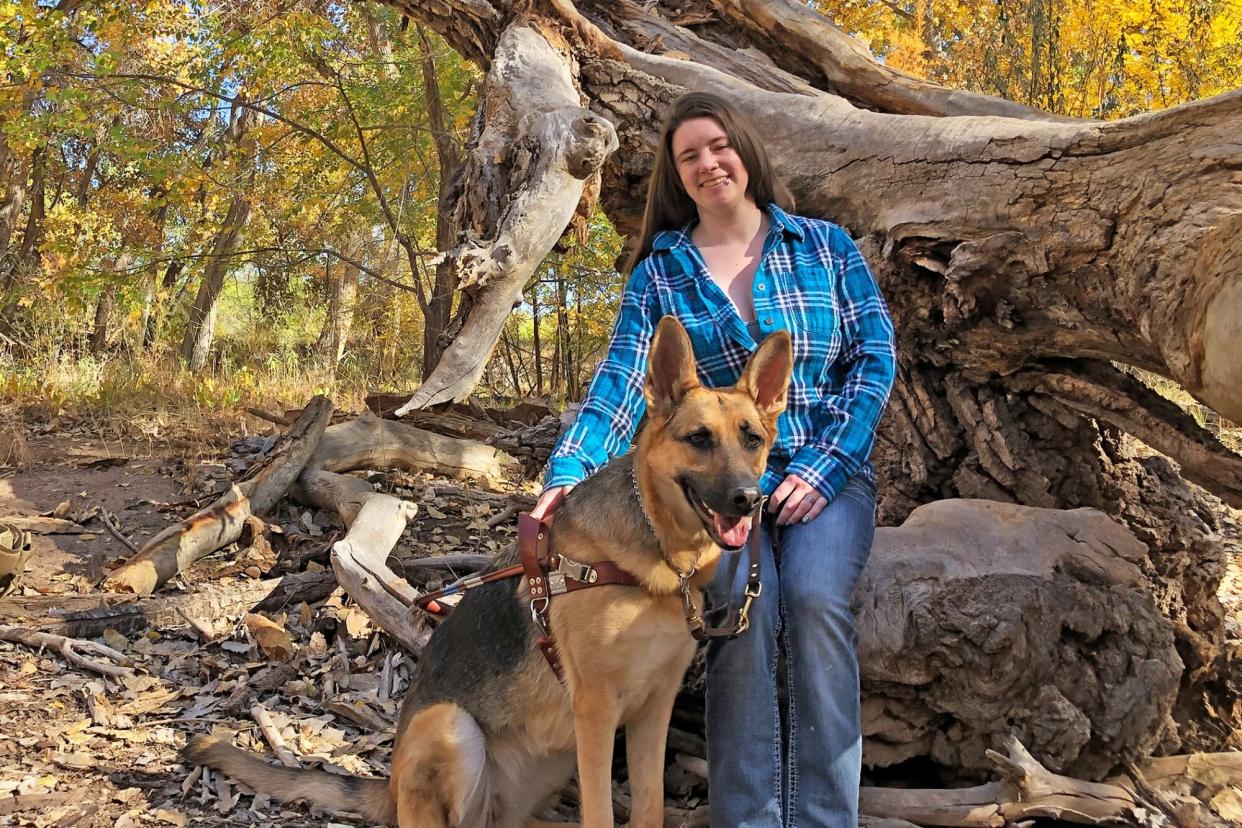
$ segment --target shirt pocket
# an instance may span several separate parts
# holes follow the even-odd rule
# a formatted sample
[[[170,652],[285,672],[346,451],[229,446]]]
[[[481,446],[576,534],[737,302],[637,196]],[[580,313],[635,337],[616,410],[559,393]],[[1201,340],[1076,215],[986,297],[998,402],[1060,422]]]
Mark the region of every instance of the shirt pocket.
[[[790,289],[788,306],[784,309],[793,340],[795,361],[808,363],[815,369],[811,375],[827,370],[840,354],[842,337],[840,307],[833,275],[826,267],[802,267],[799,272],[790,276],[793,283]]]

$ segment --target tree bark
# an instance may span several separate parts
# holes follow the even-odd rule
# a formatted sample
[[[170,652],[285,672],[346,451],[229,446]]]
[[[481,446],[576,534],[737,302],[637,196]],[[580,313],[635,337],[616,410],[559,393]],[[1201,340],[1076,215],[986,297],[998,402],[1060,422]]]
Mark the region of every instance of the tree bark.
[[[575,86],[572,59],[562,34],[545,19],[524,15],[510,24],[496,40],[493,60],[481,94],[480,113],[473,128],[454,217],[456,237],[464,241],[448,253],[462,297],[459,316],[464,322],[435,370],[398,414],[446,401],[464,399],[480,378],[511,308],[521,300],[522,289],[575,212],[586,183],[617,144],[611,124],[580,106],[580,90]]]
[[[440,89],[432,47],[425,31],[419,27],[421,62],[428,122],[433,135],[438,163],[438,205],[436,232],[437,250],[449,250],[458,242],[452,216],[453,202],[456,196],[461,164],[460,149],[450,130]],[[434,281],[424,314],[422,377],[428,378],[437,366],[447,343],[446,334],[451,320],[453,299],[456,287],[455,273],[451,262],[447,258],[436,265]]]
[[[1171,637],[1148,653],[1160,669],[1136,681],[1135,698],[1159,697],[1187,747],[1218,750],[1224,739],[1200,723],[1216,719],[1238,727],[1238,689],[1230,685],[1221,607],[1216,599],[1231,524],[1218,499],[1242,505],[1242,461],[1207,431],[1115,366],[1133,366],[1171,380],[1222,417],[1242,422],[1242,361],[1236,358],[1242,288],[1242,198],[1236,135],[1242,130],[1242,90],[1157,113],[1108,122],[1068,119],[985,95],[946,89],[888,68],[804,4],[788,0],[702,0],[691,4],[695,22],[682,25],[688,4],[626,0],[437,0],[385,0],[436,30],[461,54],[488,70],[492,93],[518,55],[544,53],[512,35],[520,21],[542,32],[557,31],[572,59],[560,65],[591,111],[616,128],[620,150],[602,165],[601,205],[620,232],[637,231],[660,120],[670,101],[691,88],[724,94],[755,123],[781,177],[792,187],[800,213],[833,220],[857,238],[889,302],[899,334],[899,377],[874,457],[882,479],[880,520],[893,525],[930,500],[962,496],[1051,508],[1096,507],[1121,522],[1147,547],[1142,588],[1150,593]],[[514,294],[465,278],[464,300],[497,314],[449,347],[489,354]],[[921,750],[947,763],[979,768],[982,752],[955,743],[956,723],[950,715],[930,721]],[[465,396],[478,374],[449,371],[447,358],[407,407]],[[1027,709],[1052,712],[1053,741],[1034,740],[1041,761],[1078,742],[1081,721],[1059,702]],[[1071,612],[1077,598],[1011,579],[997,596]],[[493,178],[466,176],[460,204],[498,205]],[[510,121],[494,94],[479,105],[475,135]],[[1154,750],[1169,729],[1154,715],[1133,751]],[[980,584],[960,583],[953,601],[985,611]],[[1132,610],[1116,596],[1100,611],[1120,619]],[[1111,633],[1145,648],[1140,625]],[[533,252],[554,233],[525,231]],[[1106,725],[1086,714],[1089,734],[1107,733]],[[1134,437],[1170,458],[1137,452]],[[1170,696],[1167,669],[1178,669]]]

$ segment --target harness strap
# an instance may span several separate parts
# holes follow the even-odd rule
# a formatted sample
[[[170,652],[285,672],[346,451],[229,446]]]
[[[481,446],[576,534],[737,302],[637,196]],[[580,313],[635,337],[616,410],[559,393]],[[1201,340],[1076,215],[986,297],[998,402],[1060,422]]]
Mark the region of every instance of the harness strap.
[[[549,665],[559,680],[564,683],[564,671],[550,631],[549,614],[551,591],[548,574],[540,563],[548,558],[547,550],[549,537],[548,527],[541,521],[533,518],[527,513],[519,515],[518,549],[524,576],[531,601],[531,616],[539,632],[536,642]]]
[[[440,590],[422,595],[415,602],[418,609],[445,618],[453,608],[437,599],[455,595],[497,581],[518,578],[524,579],[531,602],[531,616],[539,634],[536,643],[559,680],[564,681],[563,670],[550,628],[549,616],[550,598],[554,595],[604,585],[638,585],[639,581],[631,574],[610,561],[584,564],[550,552],[550,527],[524,513],[519,516],[518,547],[520,563],[481,575],[473,575],[459,580]]]
[[[690,575],[681,576],[681,590],[686,618],[692,636],[699,642],[714,638],[736,638],[749,628],[749,611],[754,600],[762,594],[762,584],[760,579],[761,561],[761,529],[763,500],[753,514],[748,546],[748,560],[747,583],[744,588],[741,607],[735,609],[731,595],[726,618],[720,626],[708,627],[699,609],[695,603],[689,582]],[[741,556],[737,555],[731,563],[728,582],[731,586]]]

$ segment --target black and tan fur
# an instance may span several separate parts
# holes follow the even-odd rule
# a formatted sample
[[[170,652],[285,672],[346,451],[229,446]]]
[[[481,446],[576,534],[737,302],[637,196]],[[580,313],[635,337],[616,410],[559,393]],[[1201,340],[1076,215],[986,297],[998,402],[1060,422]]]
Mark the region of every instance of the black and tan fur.
[[[675,697],[696,646],[687,631],[676,569],[697,571],[691,581],[699,589],[712,576],[721,552],[690,497],[723,515],[745,515],[757,502],[757,485],[784,405],[791,369],[790,340],[783,332],[768,338],[752,356],[734,389],[710,390],[698,384],[689,340],[679,323],[667,316],[655,331],[645,389],[649,415],[633,452],[612,462],[574,489],[554,512],[553,549],[583,563],[609,559],[638,578],[642,586],[604,586],[556,596],[551,603],[551,625],[567,681],[561,685],[536,647],[528,600],[519,581],[501,581],[469,592],[457,610],[440,625],[423,651],[398,724],[390,781],[368,780],[274,767],[233,746],[201,736],[189,741],[186,759],[215,768],[281,800],[300,799],[402,828],[524,828],[545,824],[531,815],[578,770],[584,827],[613,827],[611,777],[614,731],[624,726],[631,793],[631,826],[652,828],[663,824],[663,764],[666,734]],[[658,539],[643,515],[645,504]]]

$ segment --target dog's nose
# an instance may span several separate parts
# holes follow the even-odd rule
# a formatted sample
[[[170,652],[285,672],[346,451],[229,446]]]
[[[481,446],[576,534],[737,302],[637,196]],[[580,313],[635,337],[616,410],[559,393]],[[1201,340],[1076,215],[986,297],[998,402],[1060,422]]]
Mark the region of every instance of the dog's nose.
[[[738,514],[744,514],[754,511],[758,505],[760,498],[760,489],[756,486],[737,487],[731,492],[730,500],[736,509]]]

